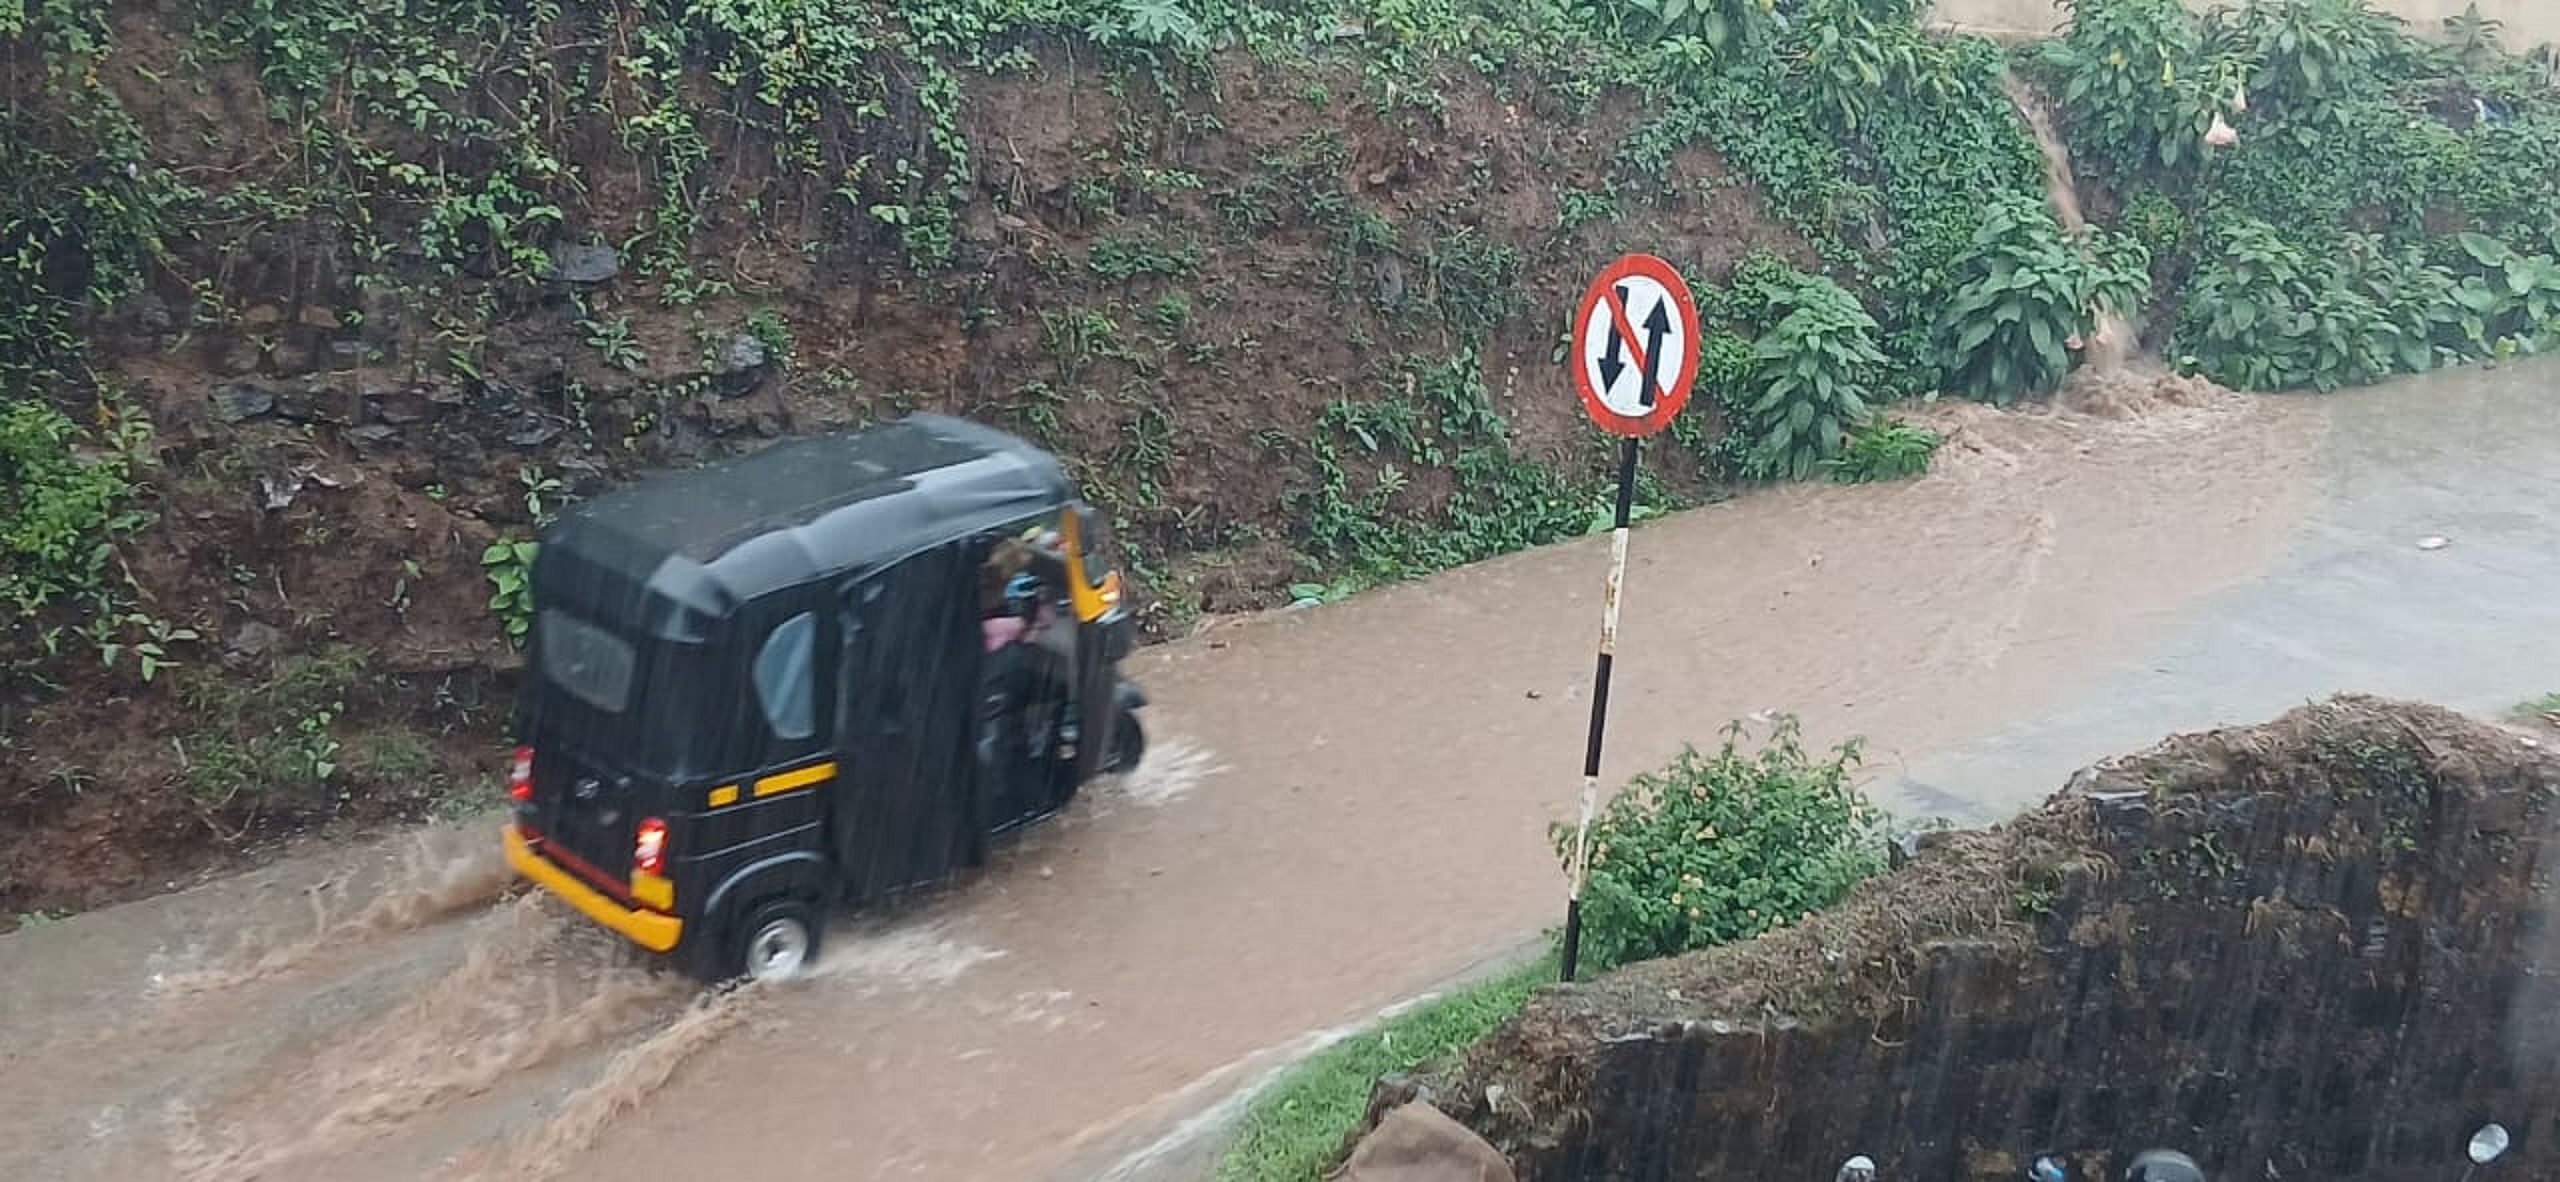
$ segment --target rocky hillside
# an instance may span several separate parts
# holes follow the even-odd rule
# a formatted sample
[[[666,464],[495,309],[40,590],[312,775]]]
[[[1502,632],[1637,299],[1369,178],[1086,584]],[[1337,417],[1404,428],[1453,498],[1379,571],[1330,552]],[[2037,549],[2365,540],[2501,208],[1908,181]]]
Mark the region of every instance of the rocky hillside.
[[[1927,436],[1871,417],[1875,406],[1939,390],[2005,400],[2050,392],[2106,309],[2152,306],[2218,377],[2280,323],[2305,360],[2252,384],[2335,383],[2532,342],[2543,229],[2523,195],[2560,157],[2546,93],[2510,58],[2478,112],[2361,24],[2318,43],[2341,62],[2310,84],[2277,23],[2207,34],[2170,21],[2175,4],[2118,0],[2059,56],[1922,36],[1908,0],[1302,4],[1223,0],[679,0],[597,6],[521,0],[0,0],[0,378],[0,664],[0,918],[154,887],[268,837],[485,802],[508,690],[526,544],[562,503],[643,471],[920,408],[1011,426],[1060,450],[1111,514],[1159,635],[1211,613],[1324,596],[1582,532],[1598,510],[1601,455],[1557,363],[1568,305],[1598,264],[1626,249],[1661,253],[1687,271],[1711,321],[1698,400],[1644,491],[1649,510],[1764,478],[1894,476],[1926,462]],[[2468,170],[2415,195],[2409,160],[2333,212],[2288,210],[2287,175],[2197,164],[2208,96],[2160,55],[2261,69],[2274,135],[2443,107],[2421,147]],[[2331,364],[2324,233],[2382,234],[2390,266],[2446,270],[2441,332],[2371,366]],[[2014,65],[2068,98],[2066,129],[2102,147],[2101,230],[2069,234],[2045,206],[2037,148],[2001,86]],[[2239,268],[2196,265],[2225,205],[2285,230]],[[2496,228],[2471,257],[2440,249],[2454,228]],[[2460,293],[2497,282],[2480,313]]]

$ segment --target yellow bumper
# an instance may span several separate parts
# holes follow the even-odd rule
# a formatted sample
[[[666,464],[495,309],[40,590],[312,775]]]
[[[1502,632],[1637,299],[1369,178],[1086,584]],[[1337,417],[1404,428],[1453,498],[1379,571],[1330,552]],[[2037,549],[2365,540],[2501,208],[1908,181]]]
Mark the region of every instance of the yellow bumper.
[[[580,912],[644,948],[661,953],[674,949],[681,936],[683,921],[672,916],[625,908],[533,850],[517,825],[509,824],[504,828],[504,847],[508,862],[517,873],[565,900]]]

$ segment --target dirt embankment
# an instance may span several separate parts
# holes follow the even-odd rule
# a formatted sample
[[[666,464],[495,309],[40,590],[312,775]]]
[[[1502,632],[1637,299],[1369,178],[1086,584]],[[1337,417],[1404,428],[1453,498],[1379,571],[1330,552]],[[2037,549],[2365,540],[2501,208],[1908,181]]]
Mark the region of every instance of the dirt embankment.
[[[511,33],[549,42],[546,71],[616,80],[553,114],[545,150],[582,178],[561,196],[551,281],[531,285],[430,262],[431,209],[370,205],[340,189],[353,143],[431,161],[444,148],[364,115],[353,98],[289,119],[255,66],[201,39],[186,5],[119,4],[96,76],[135,118],[148,155],[207,196],[145,295],[94,326],[95,363],[159,432],[147,485],[160,522],[126,549],[147,613],[198,634],[150,684],[73,652],[0,699],[0,928],[23,912],[93,905],[162,886],[274,838],[487,799],[515,660],[492,615],[484,549],[526,535],[558,500],[661,466],[917,408],[965,414],[1016,428],[1056,447],[1122,522],[1161,633],[1190,614],[1269,606],[1309,574],[1316,474],[1340,472],[1335,515],[1427,512],[1455,490],[1458,451],[1428,442],[1445,417],[1501,416],[1501,453],[1576,488],[1600,466],[1550,354],[1556,311],[1601,260],[1640,245],[1711,279],[1753,247],[1811,258],[1702,147],[1678,154],[1669,193],[1628,192],[1628,220],[1567,221],[1558,206],[1570,190],[1593,191],[1638,112],[1612,99],[1593,112],[1547,111],[1468,72],[1432,80],[1437,109],[1374,102],[1355,68],[1280,67],[1230,54],[1211,79],[1153,75],[1040,46],[1035,71],[968,77],[957,122],[972,145],[949,267],[919,275],[892,235],[848,226],[820,183],[774,163],[776,146],[695,95],[708,162],[684,256],[653,263],[617,246],[651,238],[668,215],[647,180],[666,163],[622,135],[643,114],[622,78],[631,30],[587,13]],[[504,124],[520,96],[494,85],[459,101]],[[1699,473],[1665,449],[1665,476],[1694,490]],[[1433,461],[1417,465],[1391,442],[1417,430]],[[727,277],[678,293],[669,271]]]
[[[2165,1140],[2229,1177],[2443,1178],[2473,1127],[2496,1118],[2517,1134],[2518,1155],[2500,1167],[2533,1176],[2549,1170],[2560,1086],[2551,1051],[2554,898],[2547,881],[2560,795],[2560,757],[2530,738],[2429,707],[2345,696],[2258,726],[2187,736],[2083,772],[2042,808],[1996,830],[1943,836],[1918,859],[1801,926],[1743,945],[1633,967],[1588,984],[1549,988],[1433,1087],[1434,1099],[1510,1154],[1526,1178],[1809,1177],[1855,1152],[1871,1155],[1892,1177],[2016,1178],[2033,1153],[2059,1152],[2086,1177],[2113,1177],[2129,1154]]]

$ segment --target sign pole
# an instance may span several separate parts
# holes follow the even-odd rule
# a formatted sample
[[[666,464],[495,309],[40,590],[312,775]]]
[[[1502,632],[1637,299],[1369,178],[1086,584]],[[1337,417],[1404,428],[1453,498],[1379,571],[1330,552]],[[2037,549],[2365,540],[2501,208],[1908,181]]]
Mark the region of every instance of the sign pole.
[[[1562,944],[1562,981],[1576,981],[1580,946],[1582,894],[1587,881],[1589,828],[1595,815],[1610,684],[1629,541],[1633,496],[1641,439],[1631,436],[1621,439],[1610,562],[1603,593],[1603,619],[1595,668],[1592,706],[1587,737],[1571,887]]]
[[[1582,932],[1582,902],[1591,863],[1590,832],[1597,808],[1602,752],[1624,581],[1641,438],[1663,430],[1688,400],[1697,365],[1700,322],[1686,284],[1668,263],[1647,254],[1626,255],[1605,268],[1585,293],[1575,321],[1576,383],[1587,414],[1620,441],[1611,546],[1582,775],[1579,816],[1570,868],[1570,886],[1561,951],[1561,980],[1571,983],[1577,979]]]

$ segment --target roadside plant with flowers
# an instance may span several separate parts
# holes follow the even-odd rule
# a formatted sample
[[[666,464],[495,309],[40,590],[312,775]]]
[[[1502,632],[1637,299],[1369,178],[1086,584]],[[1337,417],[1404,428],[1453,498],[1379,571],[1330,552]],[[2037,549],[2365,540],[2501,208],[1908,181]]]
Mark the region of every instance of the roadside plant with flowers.
[[[1745,750],[1746,728],[1738,721],[1726,726],[1721,747],[1711,755],[1689,746],[1668,767],[1636,777],[1593,820],[1590,873],[1583,897],[1583,958],[1593,971],[1749,938],[1795,922],[1835,903],[1885,864],[1888,817],[1851,784],[1861,748],[1855,740],[1818,755],[1804,748],[1797,718],[1779,715],[1758,750]],[[1571,858],[1574,826],[1564,823],[1551,830],[1560,857]]]

